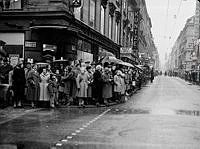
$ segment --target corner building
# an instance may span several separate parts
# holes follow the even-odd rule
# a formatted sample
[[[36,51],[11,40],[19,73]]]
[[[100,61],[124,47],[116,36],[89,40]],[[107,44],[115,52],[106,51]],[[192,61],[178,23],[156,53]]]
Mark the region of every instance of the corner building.
[[[9,54],[19,54],[20,57],[26,59],[30,58],[34,60],[34,62],[45,61],[48,59],[58,59],[62,58],[70,60],[82,59],[84,61],[98,61],[100,53],[103,51],[107,51],[112,53],[119,58],[120,52],[120,43],[121,11],[121,0],[84,0],[81,8],[73,8],[72,5],[73,0],[22,0],[12,1],[8,4],[3,0],[3,4],[0,10],[0,40],[6,42],[5,50]]]

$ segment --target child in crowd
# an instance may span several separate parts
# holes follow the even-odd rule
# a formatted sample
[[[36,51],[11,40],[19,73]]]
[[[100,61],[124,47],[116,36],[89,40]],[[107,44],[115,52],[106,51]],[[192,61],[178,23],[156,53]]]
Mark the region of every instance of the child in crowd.
[[[53,108],[55,107],[55,104],[57,101],[58,92],[58,88],[56,76],[51,74],[48,86],[47,87],[50,100],[50,107]]]

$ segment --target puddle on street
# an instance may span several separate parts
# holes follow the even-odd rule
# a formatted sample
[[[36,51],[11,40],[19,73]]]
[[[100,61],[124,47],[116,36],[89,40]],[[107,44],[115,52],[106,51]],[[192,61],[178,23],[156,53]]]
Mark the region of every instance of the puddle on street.
[[[110,113],[115,114],[149,114],[150,113],[149,110],[137,109],[112,109],[114,110],[110,111]]]
[[[189,111],[191,110],[180,110],[176,111],[176,114],[181,115],[195,116],[200,116],[200,111],[193,110]]]

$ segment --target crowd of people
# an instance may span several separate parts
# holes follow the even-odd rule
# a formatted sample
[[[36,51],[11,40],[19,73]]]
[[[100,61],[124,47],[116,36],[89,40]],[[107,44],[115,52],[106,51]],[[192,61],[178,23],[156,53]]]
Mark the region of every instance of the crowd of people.
[[[106,62],[103,64],[94,65],[94,64],[91,65],[83,63],[77,63],[69,65],[65,67],[61,65],[55,69],[48,65],[39,70],[37,64],[26,63],[24,67],[24,62],[20,61],[16,67],[12,68],[7,61],[0,65],[0,83],[9,83],[9,93],[13,100],[13,107],[22,107],[24,101],[28,101],[33,108],[39,105],[40,101],[44,101],[49,103],[49,106],[53,108],[60,105],[78,105],[82,107],[86,105],[95,105],[97,106],[104,105],[108,106],[110,102],[115,102],[120,103],[126,101],[126,97],[132,93],[136,88],[140,89],[143,82],[146,82],[145,74],[140,70],[136,68],[132,68],[115,64],[113,63],[110,64]],[[153,79],[151,76],[151,82]]]

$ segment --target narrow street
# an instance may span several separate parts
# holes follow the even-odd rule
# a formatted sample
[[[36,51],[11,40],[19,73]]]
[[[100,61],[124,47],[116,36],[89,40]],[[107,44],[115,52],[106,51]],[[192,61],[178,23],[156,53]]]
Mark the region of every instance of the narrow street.
[[[198,116],[200,115],[200,87],[193,85],[178,78],[160,76],[156,78],[154,82],[145,86],[142,90],[138,91],[131,99],[124,104],[102,108],[93,108],[79,109],[75,108],[45,109],[40,109],[33,111],[31,111],[23,115],[15,117],[9,120],[5,121],[0,120],[0,148],[6,147],[24,149],[46,149],[50,148],[75,149],[158,149],[166,149],[170,148],[179,149],[198,149],[200,145],[200,120]]]

